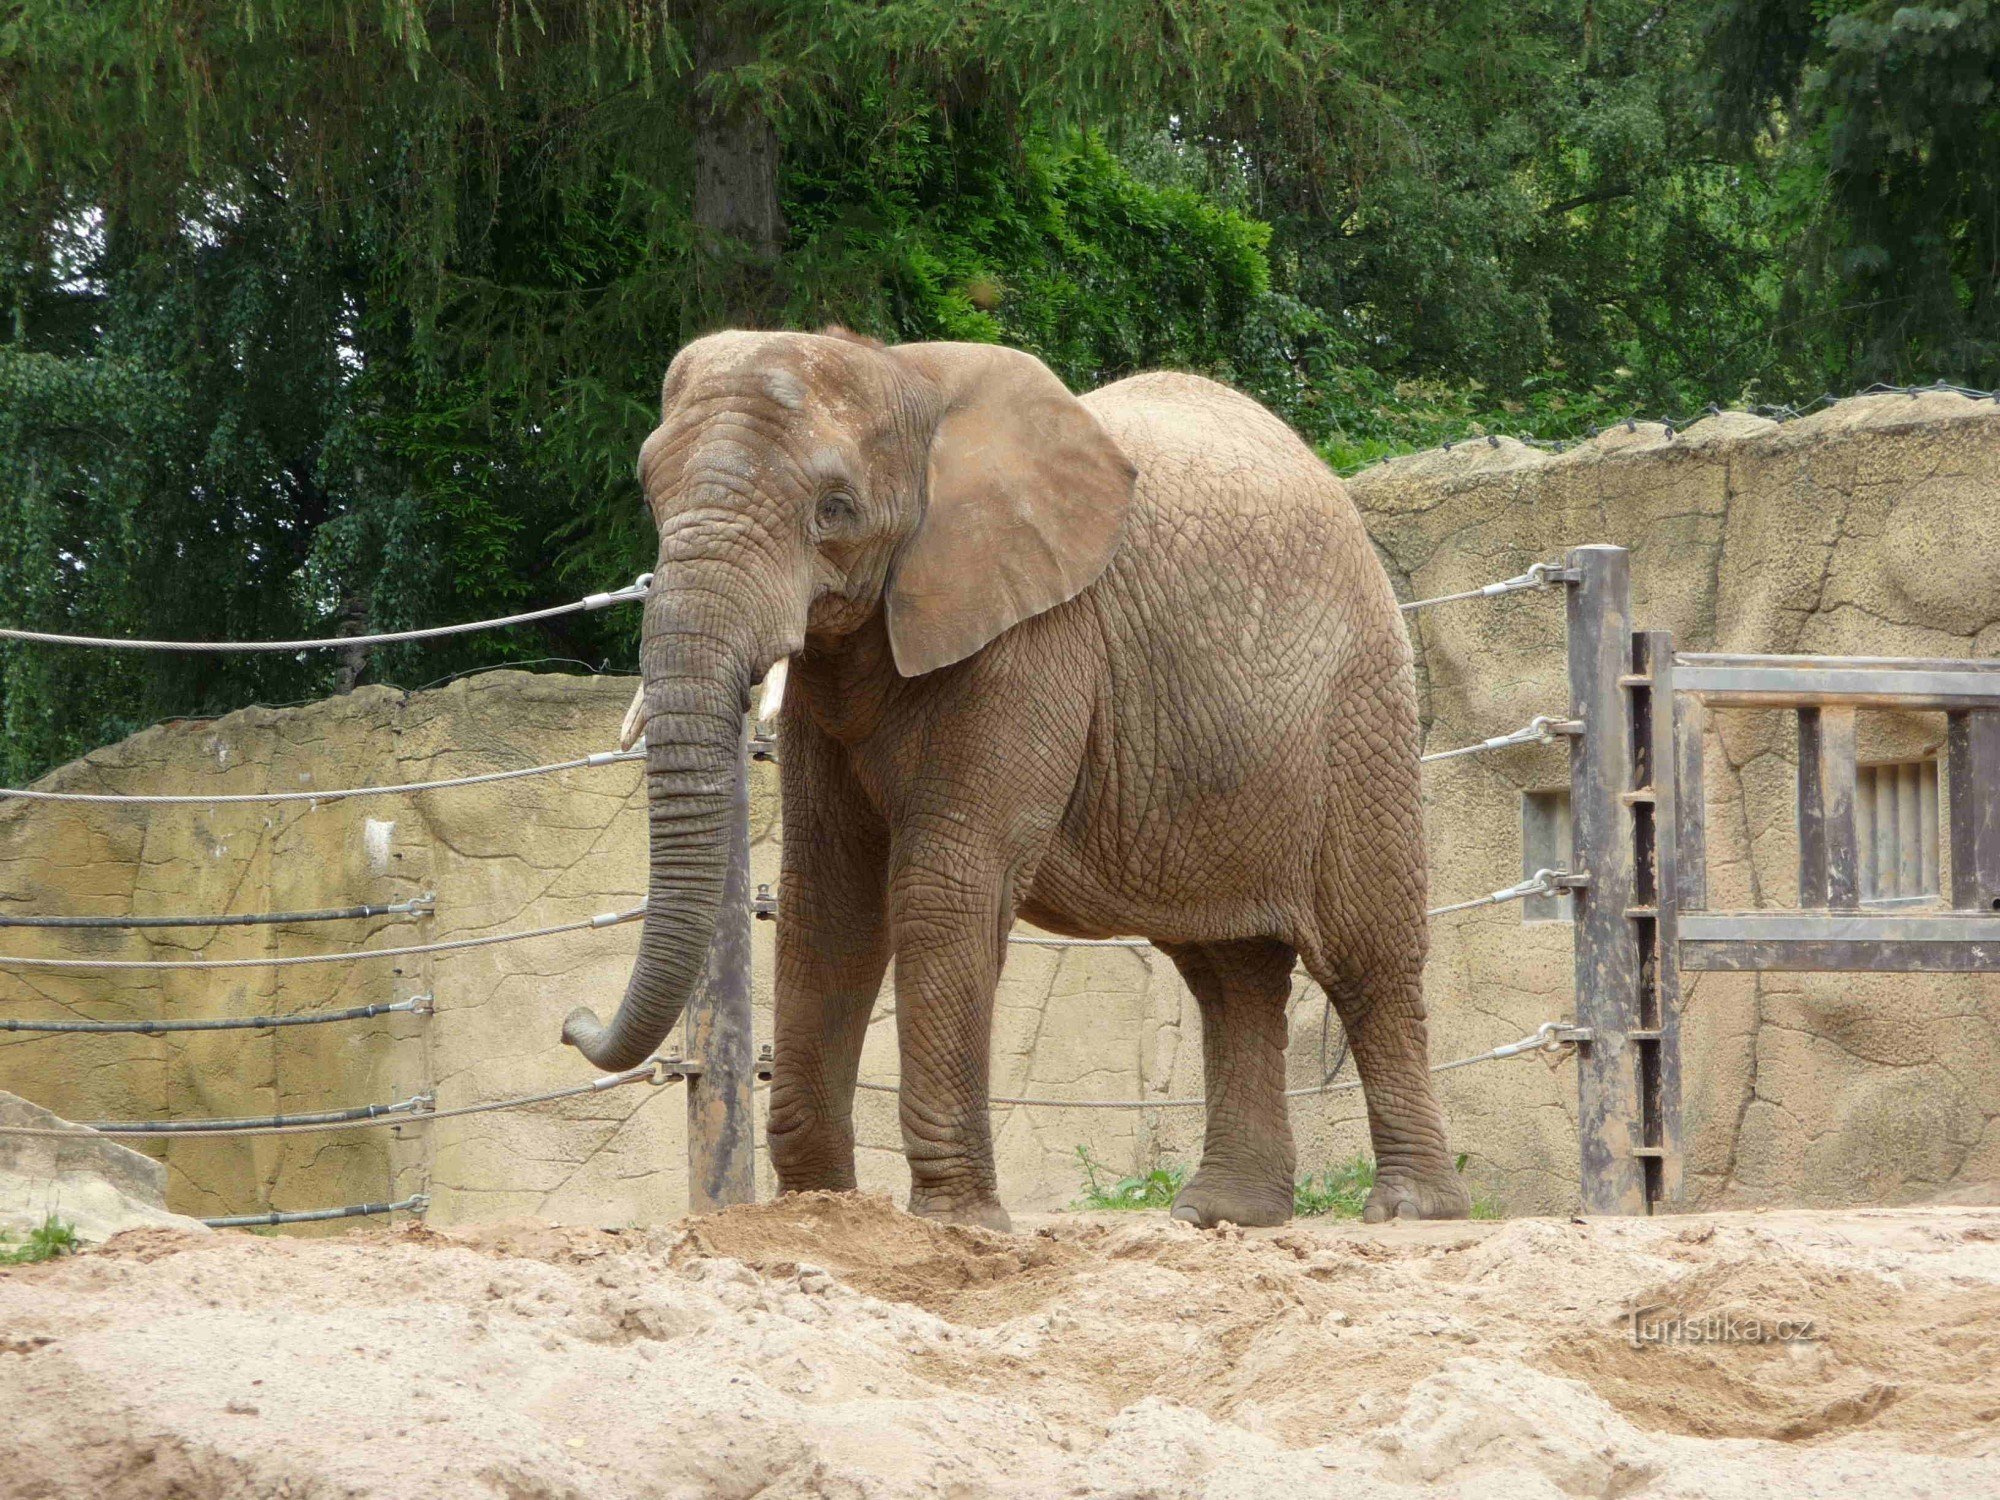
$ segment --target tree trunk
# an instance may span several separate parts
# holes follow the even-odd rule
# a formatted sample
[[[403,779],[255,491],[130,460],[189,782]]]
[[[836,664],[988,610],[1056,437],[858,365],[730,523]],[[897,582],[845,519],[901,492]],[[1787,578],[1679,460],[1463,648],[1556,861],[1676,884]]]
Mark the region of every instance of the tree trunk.
[[[785,234],[778,192],[779,146],[773,122],[756,102],[735,94],[729,75],[757,55],[756,12],[735,6],[722,16],[712,3],[701,7],[693,25],[694,220],[701,321],[711,325],[758,326],[770,324],[780,309],[776,271]]]

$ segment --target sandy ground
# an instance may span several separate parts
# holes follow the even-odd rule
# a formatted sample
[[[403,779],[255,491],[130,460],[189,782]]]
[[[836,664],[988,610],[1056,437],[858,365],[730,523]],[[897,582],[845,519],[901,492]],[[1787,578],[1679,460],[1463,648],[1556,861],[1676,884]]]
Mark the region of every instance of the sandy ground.
[[[2000,1208],[1780,1212],[1657,1219],[1200,1231],[1150,1215],[1057,1216],[1012,1236],[937,1227],[899,1214],[882,1198],[811,1195],[641,1232],[537,1227],[365,1232],[314,1241],[137,1229],[86,1256],[0,1274],[0,1497],[221,1497],[766,1497],[1386,1497],[2000,1495]],[[1633,1342],[1633,1309],[1654,1333],[1675,1313],[1735,1340]],[[1753,1341],[1749,1319],[1811,1321],[1810,1336]]]

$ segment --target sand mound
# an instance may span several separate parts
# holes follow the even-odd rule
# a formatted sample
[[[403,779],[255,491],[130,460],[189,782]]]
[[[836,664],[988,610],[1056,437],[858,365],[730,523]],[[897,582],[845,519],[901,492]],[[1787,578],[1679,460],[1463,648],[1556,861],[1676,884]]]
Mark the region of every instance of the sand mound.
[[[1150,1216],[1063,1216],[1012,1237],[914,1221],[880,1198],[811,1194],[638,1233],[525,1225],[296,1240],[140,1230],[82,1258],[0,1273],[0,1397],[11,1432],[0,1497],[577,1497],[960,1497],[1597,1496],[2000,1493],[2000,1210],[1958,1209],[1708,1216],[1629,1222],[1334,1226],[1206,1233]]]

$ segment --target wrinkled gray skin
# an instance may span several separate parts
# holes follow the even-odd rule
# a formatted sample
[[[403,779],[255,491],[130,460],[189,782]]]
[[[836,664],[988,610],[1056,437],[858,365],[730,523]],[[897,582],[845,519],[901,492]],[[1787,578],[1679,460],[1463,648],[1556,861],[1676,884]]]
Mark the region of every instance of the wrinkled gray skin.
[[[1295,1160],[1285,1101],[1286,1002],[1295,955],[1334,999],[1363,1082],[1378,1176],[1366,1216],[1458,1217],[1467,1213],[1428,1073],[1422,993],[1426,894],[1411,653],[1389,584],[1338,481],[1291,431],[1249,398],[1191,375],[1140,375],[1075,399],[1030,356],[975,344],[880,348],[840,336],[726,333],[691,343],[672,364],[640,474],[661,541],[642,634],[652,874],[641,951],[624,1001],[609,1026],[578,1010],[564,1035],[604,1069],[633,1066],[661,1043],[699,977],[719,898],[734,747],[752,687],[776,660],[793,657],[781,727],[784,846],[769,1147],[783,1191],[854,1187],[853,1093],[864,1032],[888,963],[894,959],[902,1069],[900,1112],[915,1213],[1002,1228],[987,1104],[991,1015],[1009,927],[1017,917],[1074,937],[1145,936],[1171,957],[1200,1003],[1208,1110],[1204,1156],[1173,1212],[1196,1223],[1274,1224],[1290,1218]]]

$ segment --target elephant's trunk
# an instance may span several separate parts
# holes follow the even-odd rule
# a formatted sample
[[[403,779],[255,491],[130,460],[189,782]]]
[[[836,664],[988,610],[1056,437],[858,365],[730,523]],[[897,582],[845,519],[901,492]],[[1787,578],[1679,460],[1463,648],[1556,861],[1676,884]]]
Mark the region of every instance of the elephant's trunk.
[[[643,651],[649,845],[649,882],[639,953],[620,1007],[607,1026],[586,1006],[569,1014],[562,1037],[602,1070],[633,1068],[654,1053],[673,1027],[702,976],[723,888],[737,754],[752,674],[746,654],[728,643],[728,636],[684,621],[669,590],[660,590],[648,602]]]

